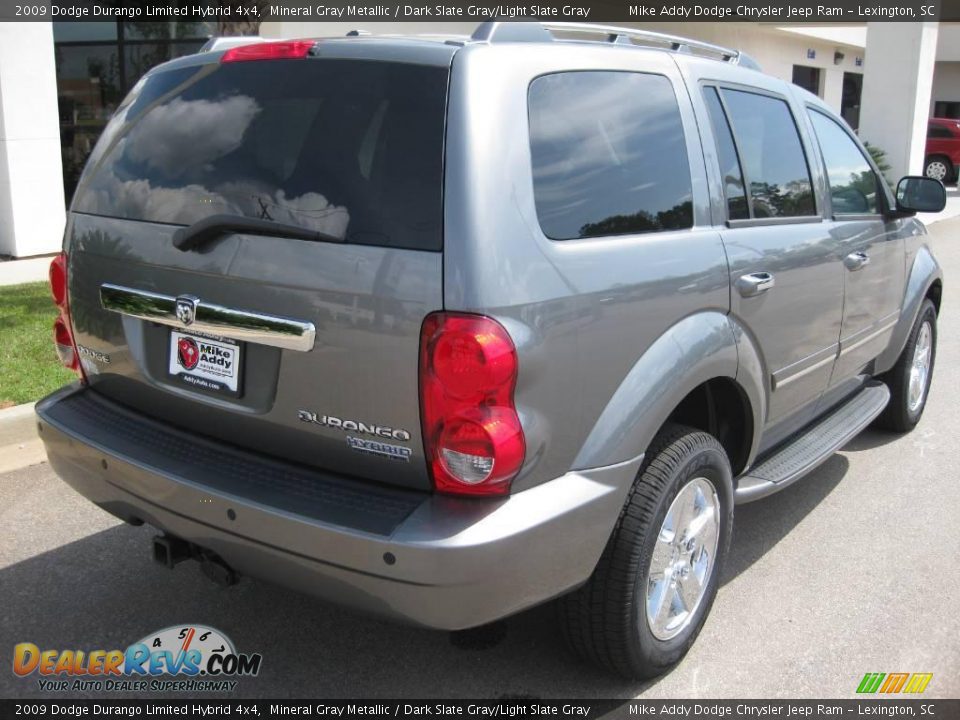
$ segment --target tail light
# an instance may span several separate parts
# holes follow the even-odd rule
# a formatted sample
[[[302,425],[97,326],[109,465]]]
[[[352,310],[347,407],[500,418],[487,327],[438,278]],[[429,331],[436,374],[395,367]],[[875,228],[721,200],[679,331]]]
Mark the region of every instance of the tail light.
[[[79,360],[76,344],[73,337],[69,311],[67,277],[67,255],[61,252],[52,260],[49,271],[49,277],[51,293],[54,301],[59,310],[59,314],[54,323],[54,341],[57,354],[62,364],[69,369],[77,373],[81,379],[85,379]]]
[[[66,367],[74,371],[78,371],[79,367],[79,362],[72,335],[67,322],[62,315],[56,319],[54,326],[54,341],[57,354],[62,364]]]
[[[511,481],[520,469],[525,456],[525,441],[514,401],[518,365],[516,349],[507,331],[493,319],[479,315],[439,312],[428,315],[422,327],[420,345],[420,371],[421,411],[425,449],[435,488],[440,492],[471,495],[502,495],[509,492]]]
[[[294,41],[284,41],[268,42],[238,46],[227,50],[221,57],[220,63],[281,59],[294,59],[305,58],[316,44],[315,40],[298,40]]]

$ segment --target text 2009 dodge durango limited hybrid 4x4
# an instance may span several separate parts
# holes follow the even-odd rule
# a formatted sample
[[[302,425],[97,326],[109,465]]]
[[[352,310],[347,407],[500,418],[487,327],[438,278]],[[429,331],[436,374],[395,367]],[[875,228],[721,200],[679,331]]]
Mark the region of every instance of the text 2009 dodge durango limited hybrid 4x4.
[[[222,582],[247,573],[365,611],[449,630],[478,626],[556,598],[564,634],[576,653],[630,677],[655,676],[680,659],[695,640],[716,594],[737,504],[761,498],[795,482],[873,421],[904,433],[921,419],[934,365],[942,276],[916,212],[943,209],[944,186],[930,178],[904,177],[893,194],[849,128],[819,98],[758,71],[753,60],[734,50],[631,29],[490,22],[460,40],[355,37],[263,43],[177,59],[152,70],[122,103],[88,161],[70,211],[63,251],[52,265],[58,351],[81,378],[36,406],[52,468],[78,492],[127,522],[156,526],[155,558],[170,566],[191,557]]]

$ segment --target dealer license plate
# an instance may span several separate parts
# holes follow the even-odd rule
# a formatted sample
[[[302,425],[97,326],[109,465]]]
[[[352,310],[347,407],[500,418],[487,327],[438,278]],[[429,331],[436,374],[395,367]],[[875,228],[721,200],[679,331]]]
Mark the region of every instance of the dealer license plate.
[[[198,389],[222,393],[238,394],[241,357],[241,348],[239,344],[226,338],[204,336],[171,330],[170,338],[169,373],[183,382]]]

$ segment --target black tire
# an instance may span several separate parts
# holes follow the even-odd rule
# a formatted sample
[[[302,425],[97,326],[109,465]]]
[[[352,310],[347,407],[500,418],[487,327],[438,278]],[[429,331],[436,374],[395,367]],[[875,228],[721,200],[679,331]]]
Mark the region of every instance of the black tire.
[[[890,431],[902,433],[911,431],[921,419],[927,401],[936,359],[937,315],[935,306],[929,299],[925,299],[905,345],[904,349],[893,368],[879,378],[889,386],[891,396],[888,404],[875,423],[876,426]],[[909,390],[912,366],[918,339],[924,323],[929,323],[932,336],[932,344],[928,371],[921,402],[911,410],[910,403]]]
[[[942,183],[946,184],[953,181],[955,174],[955,169],[951,161],[948,157],[941,155],[934,155],[926,158],[924,165],[924,176],[940,180]],[[937,177],[938,173],[931,175],[931,167],[935,164],[942,164],[947,172],[941,177]]]
[[[689,427],[668,424],[653,441],[600,561],[586,584],[558,601],[558,613],[563,636],[573,651],[584,659],[628,678],[643,679],[661,675],[684,657],[699,633],[715,598],[731,536],[733,516],[733,488],[730,464],[724,449],[713,436]],[[682,488],[695,478],[706,478],[717,492],[719,524],[714,562],[702,596],[688,623],[675,637],[665,640],[655,637],[647,620],[646,593],[650,564],[662,525],[672,502]]]

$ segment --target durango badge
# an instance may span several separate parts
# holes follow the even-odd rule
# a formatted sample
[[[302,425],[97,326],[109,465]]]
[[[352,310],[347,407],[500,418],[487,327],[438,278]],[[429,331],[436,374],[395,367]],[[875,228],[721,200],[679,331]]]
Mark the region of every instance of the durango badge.
[[[322,415],[306,410],[298,410],[298,419],[303,422],[313,423],[321,426],[348,432],[355,432],[372,435],[383,438],[404,441],[408,441],[412,438],[409,432],[401,428],[395,428],[340,418],[328,415]]]

